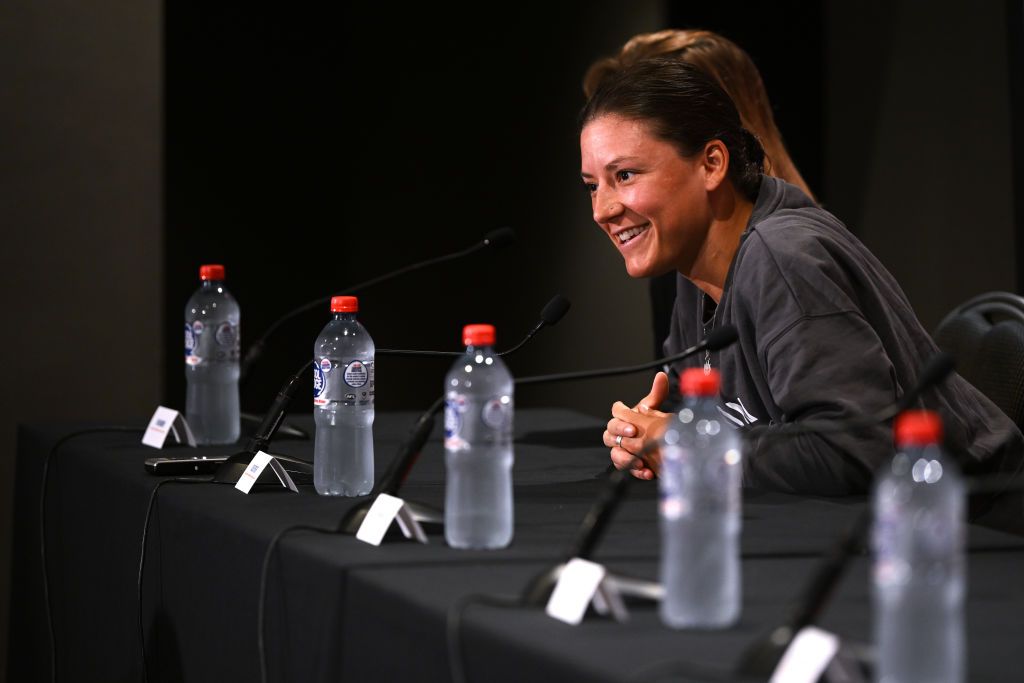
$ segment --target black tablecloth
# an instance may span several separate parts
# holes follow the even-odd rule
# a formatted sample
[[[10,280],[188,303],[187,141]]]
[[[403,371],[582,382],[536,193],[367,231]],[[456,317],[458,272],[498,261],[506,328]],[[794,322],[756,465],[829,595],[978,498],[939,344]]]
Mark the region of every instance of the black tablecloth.
[[[563,410],[520,410],[516,420],[515,537],[510,548],[497,551],[456,551],[434,535],[427,546],[397,541],[373,548],[349,536],[296,531],[282,538],[269,569],[266,604],[267,664],[271,680],[317,681],[449,680],[449,664],[444,627],[446,611],[459,597],[472,593],[518,593],[532,575],[558,560],[602,486],[607,460],[598,420]],[[593,618],[574,628],[547,618],[540,608],[467,607],[462,624],[462,657],[472,681],[644,679],[664,662],[728,670],[742,649],[783,618],[824,552],[864,508],[863,499],[820,499],[747,490],[744,497],[742,546],[744,593],[742,619],[732,629],[708,632],[673,631],[660,625],[653,605],[634,605],[629,624]],[[304,485],[298,495],[267,485],[246,496],[227,484],[167,484],[158,491],[149,533],[142,607],[149,681],[259,681],[256,627],[261,567],[270,541],[282,529],[300,523],[333,530],[356,500],[323,498]],[[82,434],[62,445],[49,462],[46,515],[49,579],[60,680],[141,681],[136,582],[145,510],[159,478],[146,473],[141,462],[156,452],[139,444],[140,434]],[[39,510],[42,461],[59,437],[89,425],[21,425],[17,452],[10,681],[45,680],[49,674],[49,644],[43,607],[39,543]],[[1004,680],[1015,675],[1010,661],[1024,640],[1024,539],[978,527],[970,527],[969,680]],[[654,482],[635,482],[594,557],[615,571],[656,578],[659,547]],[[870,640],[866,558],[858,559],[822,623],[852,642]],[[444,467],[439,434],[433,435],[401,495],[440,507],[443,500]],[[380,473],[417,416],[411,413],[378,414],[374,449]],[[279,441],[269,450],[311,457],[308,441]],[[197,449],[208,454],[232,452],[227,446]],[[193,455],[192,449],[172,448],[163,454]]]

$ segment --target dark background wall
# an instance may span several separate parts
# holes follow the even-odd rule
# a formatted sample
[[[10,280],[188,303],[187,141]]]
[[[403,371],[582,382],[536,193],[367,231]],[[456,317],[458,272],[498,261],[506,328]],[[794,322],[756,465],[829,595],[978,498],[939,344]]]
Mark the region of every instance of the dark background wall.
[[[861,237],[898,279],[927,329],[932,329],[953,306],[976,294],[991,290],[1015,290],[1023,264],[1017,261],[1019,226],[1014,219],[1011,123],[1015,121],[1019,135],[1024,111],[1019,106],[1011,118],[1009,85],[1021,83],[1024,72],[1009,73],[1009,45],[1021,45],[1020,1],[1001,3],[942,2],[935,4],[902,0],[890,3],[829,3],[826,18],[828,40],[826,92],[827,130],[823,145],[827,153],[825,196],[828,207],[858,230]],[[1008,13],[1016,14],[1018,24],[1008,26]]]
[[[418,273],[361,293],[361,318],[379,347],[459,350],[463,324],[493,321],[505,347],[532,328],[543,305],[557,292],[574,302],[569,316],[509,361],[516,374],[621,364],[649,359],[650,325],[643,284],[629,280],[615,251],[591,222],[588,197],[580,179],[575,116],[582,104],[581,78],[590,60],[615,48],[626,36],[665,25],[659,2],[629,3],[517,4],[487,11],[488,18],[434,5],[409,8],[399,20],[379,6],[361,5],[292,13],[176,4],[167,5],[167,200],[165,328],[177,331],[200,262],[221,260],[227,264],[228,284],[242,305],[243,347],[286,310],[415,261],[463,248],[498,226],[513,226],[518,242],[505,251]],[[258,413],[306,356],[329,315],[326,305],[288,325],[274,338],[243,394],[243,408]],[[390,360],[377,363],[377,408],[425,408],[438,396],[448,360]],[[520,391],[519,405],[556,402],[604,415],[615,398],[642,397],[647,379],[629,378],[600,387],[563,386]],[[165,376],[167,401],[180,404],[185,387],[176,344],[171,344]],[[308,412],[312,404],[304,393],[294,410]]]
[[[243,346],[287,308],[407,263],[466,246],[494,227],[511,224],[520,236],[513,248],[460,266],[421,273],[363,293],[363,319],[380,346],[456,348],[462,323],[490,319],[507,343],[531,328],[542,305],[557,291],[573,300],[572,312],[511,362],[516,374],[621,364],[651,357],[650,317],[644,283],[630,281],[613,249],[594,227],[579,176],[575,115],[581,103],[580,78],[587,65],[635,33],[670,26],[712,28],[743,44],[761,67],[784,136],[797,164],[824,203],[860,234],[900,279],[928,328],[952,305],[983,289],[1014,289],[1020,270],[1014,218],[1011,129],[1022,113],[1009,107],[1009,50],[1008,7],[1020,18],[1020,2],[774,3],[769,11],[747,3],[528,3],[476,15],[473,10],[371,6],[322,10],[209,7],[210,3],[133,3],[87,7],[61,0],[0,3],[0,141],[0,216],[4,231],[2,305],[8,320],[0,351],[7,360],[0,430],[0,553],[9,549],[15,423],[29,419],[120,419],[148,415],[159,400],[182,406],[181,313],[202,262],[222,261],[243,308]],[[260,411],[286,374],[299,364],[327,316],[323,310],[298,321],[274,342],[243,397],[248,410]],[[380,408],[420,408],[434,398],[447,363],[396,361],[379,369]],[[646,389],[646,378],[520,391],[519,405],[555,404],[604,415],[612,400],[638,398]],[[5,648],[9,557],[0,557],[0,671]]]
[[[9,596],[20,587],[9,583],[15,440],[16,423],[27,420],[54,421],[93,419],[108,422],[151,412],[159,400],[164,346],[159,311],[163,297],[161,233],[161,124],[162,114],[160,2],[153,0],[113,3],[82,3],[71,0],[17,0],[0,3],[0,256],[0,306],[4,319],[0,343],[3,386],[0,395],[0,678],[6,671]]]

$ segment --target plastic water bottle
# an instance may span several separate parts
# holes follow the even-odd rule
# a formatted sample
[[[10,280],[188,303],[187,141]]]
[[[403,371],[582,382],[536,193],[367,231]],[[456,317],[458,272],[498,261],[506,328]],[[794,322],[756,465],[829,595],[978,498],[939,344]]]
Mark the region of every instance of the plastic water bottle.
[[[963,604],[965,588],[965,486],[955,463],[941,449],[941,419],[933,412],[911,410],[898,416],[895,425],[897,454],[879,475],[874,490],[873,563],[873,594],[877,663],[876,680],[884,683],[941,682],[951,683],[964,680],[964,655]]]
[[[345,496],[359,496],[368,494],[373,486],[374,468],[372,424],[374,420],[374,368],[375,346],[369,334],[357,319],[358,299],[352,296],[334,296],[331,302],[332,320],[323,328],[314,346],[313,379],[313,411],[316,428],[314,450],[314,485],[320,495]]]
[[[732,624],[739,617],[741,602],[741,580],[739,558],[739,534],[741,526],[741,452],[739,435],[718,410],[719,375],[717,369],[707,372],[701,367],[683,371],[679,386],[684,397],[683,407],[661,438],[662,467],[659,476],[662,543],[661,556],[661,580],[665,593],[659,609],[662,622],[671,628],[721,628]]]
[[[224,286],[225,270],[222,264],[201,265],[199,273],[202,284],[189,300],[185,308],[185,371],[187,384],[185,417],[198,444],[225,444],[237,442],[240,434],[240,408],[239,404],[240,310],[237,302]]]
[[[467,352],[455,362],[445,379],[445,460],[446,464],[445,539],[449,546],[456,548],[492,549],[505,547],[511,542],[513,531],[512,471],[513,459],[512,434],[514,406],[513,379],[501,358],[494,353],[495,331],[493,325],[466,325],[462,336]]]

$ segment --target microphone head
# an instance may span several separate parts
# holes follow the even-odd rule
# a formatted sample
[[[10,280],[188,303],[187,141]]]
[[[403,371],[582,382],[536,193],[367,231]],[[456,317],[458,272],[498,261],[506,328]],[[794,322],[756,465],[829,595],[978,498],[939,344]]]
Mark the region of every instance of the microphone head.
[[[919,374],[917,383],[901,397],[897,405],[900,411],[907,409],[927,390],[946,379],[955,369],[955,359],[953,355],[940,350],[929,359]]]
[[[931,357],[923,369],[919,377],[919,384],[923,387],[928,387],[938,383],[945,379],[955,370],[956,362],[953,355],[944,351],[940,351]]]
[[[738,333],[736,328],[731,325],[723,325],[712,330],[705,338],[704,342],[708,351],[717,351],[730,345],[738,339]]]
[[[486,234],[482,241],[483,245],[494,248],[501,248],[512,244],[515,240],[515,233],[513,229],[509,227],[503,227],[491,231]]]
[[[561,319],[569,309],[571,305],[568,299],[560,294],[556,294],[546,305],[541,312],[541,318],[545,325],[553,325],[560,321]]]

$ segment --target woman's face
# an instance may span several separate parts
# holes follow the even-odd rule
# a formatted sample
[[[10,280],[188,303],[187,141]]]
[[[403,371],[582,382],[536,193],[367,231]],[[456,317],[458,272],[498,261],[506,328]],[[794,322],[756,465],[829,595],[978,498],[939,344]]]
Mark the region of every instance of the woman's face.
[[[632,278],[656,276],[674,269],[688,275],[704,243],[711,221],[711,214],[701,153],[690,159],[683,158],[672,144],[651,136],[646,123],[613,115],[604,115],[587,123],[581,134],[582,178],[590,191],[594,219],[623,256],[627,271]]]

